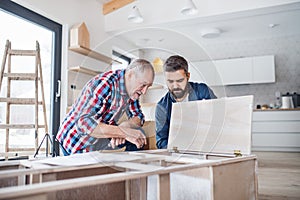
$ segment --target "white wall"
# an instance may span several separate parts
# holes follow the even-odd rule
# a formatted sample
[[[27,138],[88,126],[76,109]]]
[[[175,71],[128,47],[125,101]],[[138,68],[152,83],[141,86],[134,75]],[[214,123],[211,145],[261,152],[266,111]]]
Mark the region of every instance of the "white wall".
[[[134,49],[132,45],[111,34],[107,34],[104,30],[104,17],[102,13],[102,6],[100,2],[96,0],[12,0],[15,2],[54,21],[63,25],[62,67],[61,71],[62,73],[61,80],[62,84],[61,99],[61,119],[64,118],[67,106],[68,82],[68,67],[82,65],[98,71],[105,71],[111,68],[109,65],[105,63],[92,59],[86,57],[68,50],[69,42],[69,29],[75,24],[85,22],[89,31],[90,37],[90,48],[96,51],[111,57],[112,47],[117,46],[126,51],[127,48]]]
[[[300,34],[280,37],[271,37],[258,39],[230,42],[216,43],[205,46],[206,53],[209,55],[212,60],[245,57],[268,55],[275,55],[275,63],[276,83],[258,84],[242,85],[219,87],[213,87],[214,92],[216,93],[218,97],[227,96],[231,96],[254,95],[254,105],[259,104],[275,104],[275,92],[278,91],[282,94],[297,92],[299,95],[300,93]],[[153,58],[157,56],[164,60],[172,54],[162,52],[155,50],[145,51],[143,55],[146,58]],[[207,56],[199,54],[199,60],[206,60]],[[154,98],[151,93],[149,93],[152,99]]]
[[[63,40],[62,53],[63,51],[62,59],[61,80],[62,84],[61,99],[61,119],[63,119],[67,105],[67,96],[63,94],[67,94],[67,70],[68,66],[78,65],[85,61],[85,58],[82,56],[68,51],[68,45],[69,28],[76,24],[84,21],[88,28],[90,35],[90,45],[92,49],[99,44],[103,40],[108,37],[103,28],[104,21],[102,13],[102,7],[99,2],[95,1],[69,0],[42,0],[44,1],[36,0],[13,0],[17,3],[46,17],[63,25]]]

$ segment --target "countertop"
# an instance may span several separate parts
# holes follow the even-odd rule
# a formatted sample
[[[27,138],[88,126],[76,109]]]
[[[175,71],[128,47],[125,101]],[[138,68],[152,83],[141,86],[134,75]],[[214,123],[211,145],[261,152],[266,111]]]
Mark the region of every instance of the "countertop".
[[[295,108],[281,109],[283,108],[275,109],[255,109],[252,111],[300,111],[300,106],[299,108]]]

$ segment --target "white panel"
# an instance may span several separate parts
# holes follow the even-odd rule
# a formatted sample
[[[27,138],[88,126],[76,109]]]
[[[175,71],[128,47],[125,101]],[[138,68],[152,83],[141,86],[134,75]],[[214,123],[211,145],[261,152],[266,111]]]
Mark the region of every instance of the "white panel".
[[[253,113],[252,134],[252,146],[253,150],[282,151],[299,151],[300,147],[300,111],[258,111]]]
[[[271,56],[265,56],[253,57],[253,83],[270,83],[275,82],[275,72],[274,55],[269,55]]]
[[[248,84],[252,83],[252,59],[250,58],[238,58],[236,59],[219,60],[215,61],[215,62],[217,69],[218,72],[220,73],[223,84],[224,85]]]
[[[235,97],[198,101],[185,102],[173,104],[170,126],[170,133],[168,143],[168,149],[172,149],[176,148],[182,151],[191,151],[217,153],[225,153],[232,154],[235,150],[239,150],[246,155],[251,153],[251,130],[252,108],[253,96],[244,96],[242,97]]]
[[[269,147],[300,147],[300,134],[298,133],[280,133],[274,134],[262,133],[252,134],[252,145],[258,147],[258,146]]]
[[[283,121],[296,120],[300,120],[300,111],[255,111],[257,112],[253,112],[253,121]]]
[[[272,122],[268,121],[270,122],[253,122],[252,127],[252,132],[270,132],[268,133],[284,132],[288,133],[291,132],[299,132],[300,135],[300,121],[276,121]]]
[[[211,61],[201,61],[199,62],[192,62],[191,65],[190,70],[191,76],[190,80],[196,82],[203,82],[209,85],[209,86],[213,86],[216,85],[216,77],[217,73],[216,68],[213,62]]]

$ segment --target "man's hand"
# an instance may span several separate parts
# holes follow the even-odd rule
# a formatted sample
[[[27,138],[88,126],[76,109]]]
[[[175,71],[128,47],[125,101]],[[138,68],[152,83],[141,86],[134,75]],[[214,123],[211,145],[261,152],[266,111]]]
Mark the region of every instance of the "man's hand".
[[[146,138],[144,134],[143,134],[141,130],[137,129],[135,129],[119,126],[120,130],[125,134],[125,140],[126,140],[134,144],[135,144],[138,149],[142,148],[143,146],[147,144]]]
[[[113,149],[117,146],[125,143],[126,139],[125,141],[125,138],[111,138],[110,143],[110,144]]]

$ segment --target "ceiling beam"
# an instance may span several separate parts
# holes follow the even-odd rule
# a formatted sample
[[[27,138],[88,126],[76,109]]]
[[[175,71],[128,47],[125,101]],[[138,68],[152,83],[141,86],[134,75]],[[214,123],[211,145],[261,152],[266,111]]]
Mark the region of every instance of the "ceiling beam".
[[[112,0],[108,2],[103,4],[103,9],[102,13],[105,15],[114,11],[128,4],[133,2],[134,1],[136,0]]]

